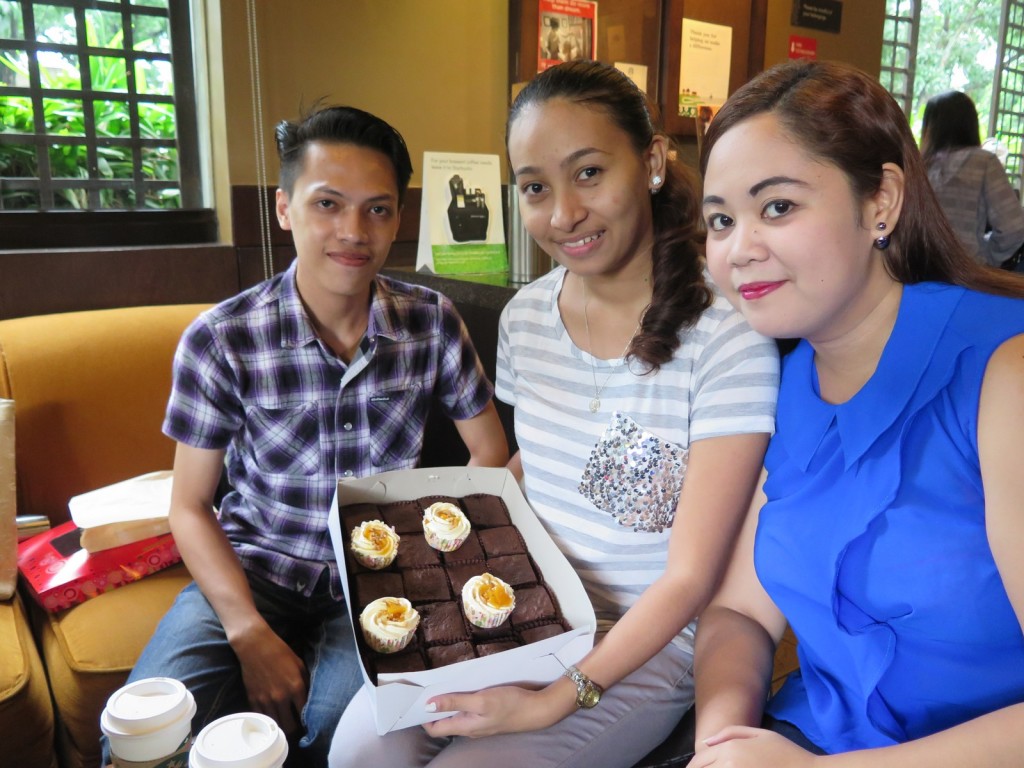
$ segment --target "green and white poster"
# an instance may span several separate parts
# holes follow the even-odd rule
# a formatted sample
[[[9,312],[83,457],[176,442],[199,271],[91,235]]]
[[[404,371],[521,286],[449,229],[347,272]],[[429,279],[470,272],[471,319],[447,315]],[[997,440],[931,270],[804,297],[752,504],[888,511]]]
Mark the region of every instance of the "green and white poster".
[[[445,275],[504,274],[508,269],[500,178],[500,163],[498,155],[479,154],[424,152],[422,202],[416,270]]]

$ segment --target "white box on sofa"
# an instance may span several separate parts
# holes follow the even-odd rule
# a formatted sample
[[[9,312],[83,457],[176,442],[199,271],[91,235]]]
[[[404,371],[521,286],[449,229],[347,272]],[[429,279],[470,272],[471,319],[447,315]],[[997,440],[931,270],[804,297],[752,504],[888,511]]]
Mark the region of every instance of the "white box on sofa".
[[[345,561],[348,533],[341,530],[339,508],[356,503],[386,503],[436,495],[459,497],[480,493],[501,496],[548,586],[554,592],[564,617],[573,630],[528,645],[426,671],[398,674],[381,674],[375,687],[361,662],[361,668],[374,711],[377,732],[381,734],[445,717],[448,713],[427,713],[425,703],[430,697],[444,693],[474,691],[493,686],[514,683],[542,685],[557,679],[566,667],[579,661],[593,646],[596,623],[594,611],[577,574],[545,530],[524,497],[514,477],[504,468],[443,467],[382,473],[371,477],[340,481],[329,516],[329,530],[341,573],[342,583],[354,632],[359,632],[358,615],[353,612],[350,587]]]

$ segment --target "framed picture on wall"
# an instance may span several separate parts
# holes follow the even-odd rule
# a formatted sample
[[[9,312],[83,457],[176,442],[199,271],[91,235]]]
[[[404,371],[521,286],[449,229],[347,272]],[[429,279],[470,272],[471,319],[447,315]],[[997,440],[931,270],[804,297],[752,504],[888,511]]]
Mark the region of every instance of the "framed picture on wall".
[[[589,60],[597,58],[597,13],[598,3],[594,0],[538,0],[539,12],[538,62],[537,67],[538,73],[562,62],[584,59]]]

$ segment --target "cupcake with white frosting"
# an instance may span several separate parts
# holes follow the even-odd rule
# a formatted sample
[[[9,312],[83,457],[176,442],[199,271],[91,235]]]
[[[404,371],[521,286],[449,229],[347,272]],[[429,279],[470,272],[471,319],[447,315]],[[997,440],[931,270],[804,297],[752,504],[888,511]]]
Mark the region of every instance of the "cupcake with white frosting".
[[[393,528],[378,520],[372,520],[364,522],[353,528],[350,539],[350,549],[356,561],[368,568],[376,570],[385,568],[391,564],[397,555],[400,537]]]
[[[407,599],[395,597],[383,597],[369,603],[362,611],[359,620],[365,640],[373,650],[382,653],[395,653],[405,648],[414,636],[420,620],[419,614]]]
[[[459,548],[469,535],[471,528],[469,520],[458,506],[448,502],[437,502],[432,504],[424,510],[422,524],[426,541],[432,548],[445,552],[451,552]]]
[[[462,590],[463,610],[468,620],[477,627],[486,628],[495,628],[508,619],[515,607],[515,596],[513,588],[505,582],[489,573],[470,578],[465,584]]]

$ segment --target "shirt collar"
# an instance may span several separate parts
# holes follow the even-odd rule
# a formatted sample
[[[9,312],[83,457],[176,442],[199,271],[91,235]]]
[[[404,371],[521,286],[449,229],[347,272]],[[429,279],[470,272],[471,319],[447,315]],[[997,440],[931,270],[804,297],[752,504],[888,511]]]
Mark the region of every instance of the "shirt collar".
[[[813,348],[804,340],[785,360],[780,390],[778,412],[779,435],[789,456],[806,471],[823,438],[834,422],[839,434],[846,467],[851,467],[903,413],[911,402],[926,397],[948,377],[947,366],[937,365],[933,371],[929,369],[936,349],[946,330],[950,318],[965,289],[940,284],[922,283],[904,286],[896,322],[874,373],[861,390],[845,403],[836,405],[823,401],[819,394]],[[959,351],[950,349],[943,359],[954,360]]]
[[[293,261],[282,277],[279,299],[282,346],[296,348],[318,341],[318,336],[303,304],[297,288],[296,277],[297,261]],[[378,275],[370,285],[371,301],[367,330],[360,347],[363,352],[369,352],[378,336],[393,340],[402,340],[408,336],[408,330],[402,320],[398,305],[388,280]]]

